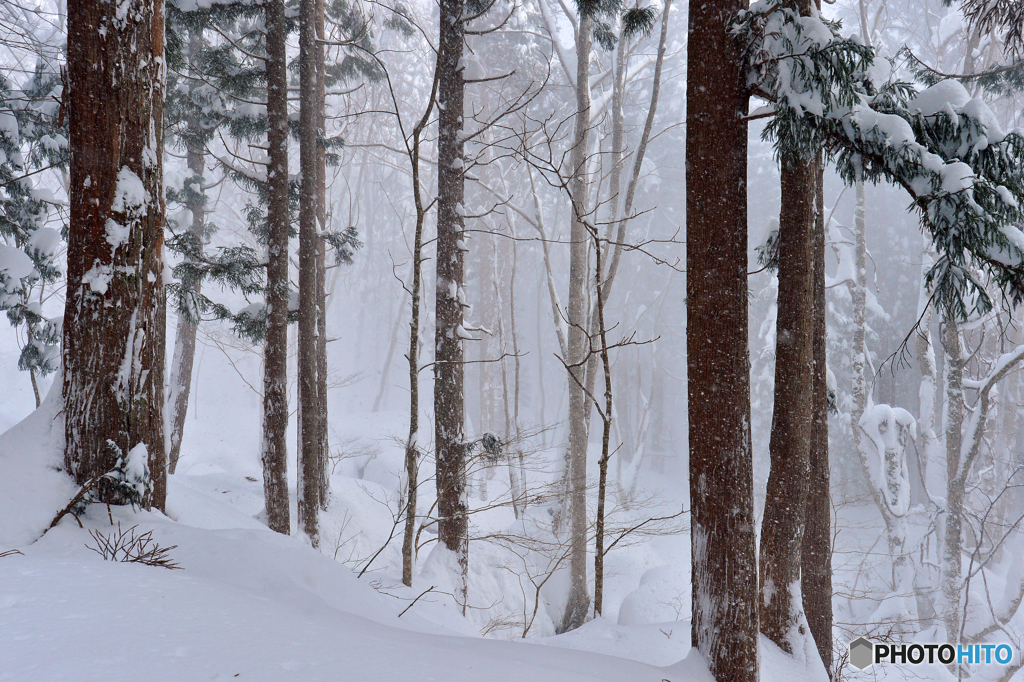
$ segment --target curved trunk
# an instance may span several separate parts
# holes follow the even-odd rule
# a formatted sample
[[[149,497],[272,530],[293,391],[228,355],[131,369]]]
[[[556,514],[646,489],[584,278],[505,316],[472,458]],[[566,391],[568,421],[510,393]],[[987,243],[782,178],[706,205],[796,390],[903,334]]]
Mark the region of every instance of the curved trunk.
[[[761,631],[787,653],[792,653],[800,647],[791,639],[804,618],[800,592],[802,547],[806,513],[812,427],[812,401],[814,386],[814,260],[816,163],[804,159],[795,159],[783,163],[781,178],[782,194],[779,236],[778,299],[774,410],[769,449],[771,458],[760,544]]]
[[[176,332],[169,383],[168,400],[171,410],[169,422],[171,430],[169,441],[168,462],[169,473],[174,474],[179,460],[191,388],[198,325],[184,316],[179,316]],[[197,117],[189,120],[187,124],[194,134],[188,135],[187,164],[192,176],[201,178],[205,171],[205,149],[193,141],[198,134],[201,123]],[[195,195],[188,207],[192,214],[193,220],[190,229],[195,233],[202,232],[205,221],[205,195]],[[190,42],[190,55],[199,49],[200,33],[193,32]],[[196,283],[194,290],[197,295],[201,290],[202,284],[201,280]]]

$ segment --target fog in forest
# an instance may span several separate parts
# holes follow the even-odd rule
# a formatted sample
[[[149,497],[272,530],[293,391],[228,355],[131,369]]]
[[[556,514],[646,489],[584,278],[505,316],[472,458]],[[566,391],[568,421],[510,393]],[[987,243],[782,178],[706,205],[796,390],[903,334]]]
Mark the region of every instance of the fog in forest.
[[[119,38],[96,49],[164,83],[138,100],[75,86],[74,23],[104,3],[0,0],[0,305],[10,321],[0,331],[0,553],[1,576],[24,560],[52,566],[58,542],[80,554],[119,523],[180,547],[181,575],[215,576],[212,533],[278,530],[296,541],[250,539],[261,572],[280,558],[280,575],[308,575],[309,591],[367,601],[330,607],[369,618],[380,598],[387,621],[423,633],[534,641],[663,667],[671,680],[890,679],[1017,679],[1024,631],[1020,473],[1024,458],[1024,334],[1019,323],[1024,264],[1020,2],[988,20],[986,0],[839,0],[826,4],[763,0],[737,14],[729,31],[746,78],[746,185],[717,186],[738,151],[728,148],[699,175],[688,150],[688,88],[718,56],[688,50],[700,30],[685,2],[388,0],[280,3],[231,0],[124,0],[133,9],[109,20],[113,36],[164,13],[166,54],[149,63]],[[142,169],[112,161],[109,227],[75,232],[96,162],[77,146],[103,119],[75,113],[108,102],[154,102]],[[879,643],[1011,644],[1009,665],[851,666],[849,643],[861,635]],[[807,256],[815,234],[823,240],[794,285],[786,186],[796,167],[813,169],[804,196]],[[761,664],[741,675],[715,657],[717,632],[759,632]],[[117,471],[108,490],[71,454],[74,415],[83,415],[82,442],[111,443],[90,472]],[[829,572],[824,611],[807,600],[812,524]],[[709,471],[744,501],[722,498],[721,526],[696,515]],[[745,580],[751,585],[753,625],[714,599]],[[121,424],[102,436],[91,399],[117,393]],[[688,253],[687,204],[703,195],[700,258]],[[744,234],[731,201],[746,201],[746,275],[723,255]],[[150,282],[155,307],[131,309],[120,276]],[[749,364],[749,425],[743,407],[724,355]],[[207,654],[166,679],[187,679],[236,656]],[[713,544],[750,548],[746,573],[732,560],[715,565]],[[250,554],[227,535],[224,564],[247,575]],[[824,354],[811,353],[811,295],[824,323]],[[520,679],[568,679],[538,658]],[[769,521],[793,545],[781,559],[765,540]],[[711,132],[726,95],[709,95],[703,120]],[[977,221],[950,214],[951,197],[967,196]],[[0,577],[0,594],[29,595],[32,585]],[[399,671],[383,654],[356,677]],[[740,308],[718,310],[705,302],[728,289]],[[46,534],[37,539],[78,490],[82,501]],[[736,340],[745,278],[747,348]],[[803,459],[773,488],[799,440]],[[792,511],[816,501],[825,525]],[[286,355],[287,372],[271,376],[276,351]],[[750,452],[734,456],[728,444],[746,437]],[[119,357],[82,349],[93,338]],[[688,387],[695,358],[711,362]],[[698,450],[710,465],[691,481]],[[68,291],[84,292],[71,319]],[[606,674],[639,680],[640,667]],[[284,30],[284,60],[270,42]],[[270,573],[245,586],[278,584]],[[480,652],[475,665],[501,668]],[[21,663],[11,679],[33,679]],[[702,137],[706,150],[729,137]]]

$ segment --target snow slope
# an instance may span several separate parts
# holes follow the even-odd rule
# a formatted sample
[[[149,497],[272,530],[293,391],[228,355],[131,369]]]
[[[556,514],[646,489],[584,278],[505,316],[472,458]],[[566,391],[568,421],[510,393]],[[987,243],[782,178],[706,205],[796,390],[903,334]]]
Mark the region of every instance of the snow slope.
[[[418,616],[413,608],[400,619],[398,615],[410,602],[376,592],[346,569],[296,540],[261,530],[205,530],[174,523],[156,514],[115,509],[115,522],[152,530],[159,543],[179,545],[172,553],[184,571],[105,561],[84,546],[91,538],[72,521],[61,525],[18,555],[0,559],[0,662],[0,680],[109,680],[113,679],[190,680],[458,680],[627,680],[660,682],[666,671],[637,662],[567,649],[444,634],[445,629]],[[109,530],[109,521],[94,512],[86,527]]]
[[[259,520],[263,489],[244,461],[230,472],[231,458],[191,462],[188,473],[169,477],[167,514],[92,505],[82,519],[84,529],[70,516],[44,534],[53,516],[76,491],[69,478],[60,471],[63,432],[58,386],[37,410],[0,437],[0,552],[17,547],[20,552],[0,558],[0,681],[131,680],[179,682],[198,680],[306,680],[575,682],[712,682],[703,661],[689,649],[688,560],[665,567],[664,558],[689,546],[677,537],[654,538],[652,543],[623,552],[609,566],[619,574],[616,599],[609,599],[609,619],[595,619],[576,631],[556,637],[481,637],[479,623],[462,616],[445,590],[435,548],[422,563],[414,589],[403,587],[390,569],[373,569],[360,578],[329,546],[316,552],[303,538],[272,533]],[[359,526],[353,543],[376,548],[390,523],[385,507],[368,499],[385,491],[370,480],[336,476],[332,481],[332,510],[325,515],[325,529],[339,524],[339,513]],[[106,561],[88,547],[97,545],[90,531],[106,534],[135,526],[168,548],[182,570]],[[762,646],[763,682],[816,681],[772,646]],[[483,600],[514,599],[506,584],[488,577],[509,572],[487,567],[486,544],[473,556],[479,572],[475,586]]]
[[[0,558],[0,681],[118,680],[128,679],[180,681],[233,679],[264,680],[528,680],[532,681],[666,680],[665,670],[640,662],[593,653],[603,636],[551,646],[483,638],[455,611],[429,593],[414,604],[416,592],[369,575],[360,580],[348,567],[312,549],[299,538],[272,533],[248,513],[259,509],[259,484],[210,466],[205,475],[171,477],[167,515],[119,508],[90,507],[80,528],[71,516],[42,536],[52,517],[74,493],[74,486],[59,469],[63,425],[59,415],[59,391],[53,391],[42,407],[0,437],[0,551],[18,547],[21,553]],[[117,526],[151,532],[162,546],[176,545],[171,554],[183,571],[106,561],[86,546],[96,544],[88,531],[110,533]],[[675,675],[671,682],[693,682],[700,677]],[[677,660],[685,650],[675,647],[667,661]]]

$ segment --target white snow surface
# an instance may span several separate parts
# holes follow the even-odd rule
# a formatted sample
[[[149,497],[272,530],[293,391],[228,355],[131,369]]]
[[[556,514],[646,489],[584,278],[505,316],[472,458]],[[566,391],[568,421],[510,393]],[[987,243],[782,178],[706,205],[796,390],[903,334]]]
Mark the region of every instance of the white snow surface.
[[[599,620],[567,637],[505,640],[484,638],[454,609],[429,594],[399,616],[428,585],[409,589],[371,572],[360,579],[348,566],[310,547],[301,537],[276,535],[253,517],[262,511],[260,484],[212,463],[199,462],[170,479],[167,514],[113,507],[113,529],[105,507],[93,504],[82,518],[84,529],[70,515],[43,535],[53,516],[77,490],[61,468],[63,435],[58,381],[40,408],[0,437],[0,552],[17,547],[22,553],[0,558],[0,681],[145,679],[150,680],[435,680],[529,680],[533,682],[618,680],[692,682],[708,678],[697,659],[669,671],[649,663],[674,664],[687,656],[688,623],[626,627]],[[88,532],[109,533],[118,526],[152,533],[156,542],[168,547],[182,571],[107,561],[86,546],[96,544]],[[339,499],[351,492],[337,485]]]
[[[232,435],[230,411],[183,456],[176,475],[169,477],[167,515],[122,507],[111,508],[112,523],[105,506],[92,505],[82,518],[82,529],[71,515],[43,535],[52,518],[77,491],[61,468],[64,426],[60,412],[60,381],[55,381],[42,406],[0,437],[0,552],[16,548],[21,552],[0,559],[0,682],[133,679],[160,682],[203,680],[300,680],[598,682],[713,682],[701,657],[690,649],[689,537],[668,535],[608,556],[605,615],[570,633],[553,637],[550,614],[564,608],[565,579],[553,576],[531,636],[524,641],[516,631],[480,636],[487,614],[477,606],[465,618],[444,593],[452,588],[444,550],[424,550],[412,589],[402,586],[393,571],[394,557],[358,577],[349,558],[370,556],[386,539],[392,518],[383,504],[400,453],[389,448],[345,461],[332,478],[332,506],[322,517],[322,548],[316,552],[303,537],[274,534],[262,523],[262,488],[253,444]],[[484,542],[471,548],[471,602],[521,609],[523,596],[511,573],[499,566],[509,558]],[[87,546],[97,546],[89,531],[108,534],[119,528],[152,533],[154,541],[168,548],[181,570],[106,561]],[[780,651],[761,638],[761,682],[817,681],[819,670]],[[393,427],[395,413],[379,413],[339,425],[342,439],[355,434],[369,440]],[[485,527],[503,528],[517,523],[504,508]]]
[[[234,520],[247,527],[215,530],[186,525],[157,513],[114,508],[114,524],[152,532],[161,546],[178,545],[171,552],[183,571],[105,561],[85,546],[94,543],[86,531],[111,532],[106,510],[95,507],[84,517],[85,531],[69,517],[34,544],[20,546],[24,554],[5,557],[0,564],[0,629],[9,635],[0,639],[1,680],[106,680],[146,672],[136,679],[157,680],[408,680],[652,680],[664,680],[665,671],[645,663],[561,647],[467,637],[454,614],[419,606],[398,618],[414,594],[394,586],[389,591],[402,599],[379,593],[352,571],[294,538],[275,534],[213,497],[196,504],[199,492],[172,479],[171,514],[177,504],[186,506],[209,525],[229,525]],[[8,530],[13,516],[5,512],[3,526]],[[427,619],[451,621],[449,627]],[[35,533],[20,533],[18,541]]]

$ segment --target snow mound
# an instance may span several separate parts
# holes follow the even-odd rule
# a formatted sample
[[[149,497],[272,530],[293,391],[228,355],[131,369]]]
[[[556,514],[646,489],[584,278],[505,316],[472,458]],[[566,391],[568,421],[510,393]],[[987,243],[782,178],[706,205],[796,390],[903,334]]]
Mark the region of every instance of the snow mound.
[[[641,577],[639,587],[625,597],[619,610],[618,625],[633,625],[665,623],[688,619],[691,599],[689,565],[664,565],[649,569]]]
[[[4,632],[17,635],[0,639],[3,680],[91,680],[128,679],[141,673],[147,681],[212,680],[264,680],[273,682],[339,680],[478,682],[481,678],[498,682],[593,682],[610,681],[661,682],[665,670],[634,661],[556,647],[455,636],[418,616],[419,603],[402,615],[412,598],[396,599],[373,588],[342,565],[304,545],[300,539],[260,530],[204,530],[169,521],[160,514],[114,509],[114,521],[124,528],[137,524],[163,546],[178,545],[170,552],[183,571],[105,561],[84,546],[93,539],[74,523],[63,523],[19,555],[0,559],[0,619]],[[87,529],[105,533],[111,530],[105,509],[93,509],[85,517]],[[674,677],[672,682],[698,682],[700,678]]]
[[[64,433],[64,422],[62,413],[61,382],[55,380],[41,406],[19,423],[0,435],[0,550],[25,545],[35,540],[46,530],[56,513],[64,507],[77,490],[70,477],[62,472]]]

